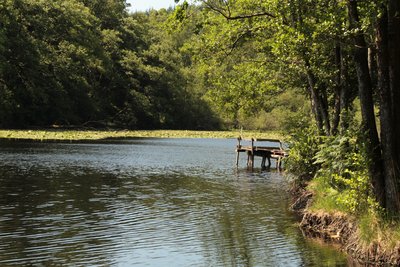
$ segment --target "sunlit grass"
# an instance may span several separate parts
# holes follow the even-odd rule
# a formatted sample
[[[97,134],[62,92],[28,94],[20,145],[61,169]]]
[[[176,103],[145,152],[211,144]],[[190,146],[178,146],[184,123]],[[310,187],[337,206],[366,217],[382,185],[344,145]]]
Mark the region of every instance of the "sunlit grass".
[[[228,131],[200,131],[178,130],[146,130],[130,131],[126,130],[118,131],[90,131],[68,130],[0,130],[0,139],[8,139],[41,140],[69,140],[73,141],[86,140],[99,140],[125,138],[236,138],[240,136],[251,138],[260,138],[283,139],[283,135],[281,133],[274,131],[261,132],[257,131],[242,131],[238,130]]]
[[[381,212],[373,209],[362,210],[359,214],[354,214],[350,212],[344,206],[337,202],[338,197],[346,192],[340,192],[332,188],[323,177],[316,177],[309,183],[308,188],[314,194],[312,203],[308,210],[316,213],[321,212],[326,212],[333,215],[338,214],[346,214],[350,217],[356,218],[356,222],[359,229],[358,233],[360,238],[360,240],[365,247],[369,247],[373,244],[379,244],[381,248],[389,251],[400,245],[400,220],[386,218]]]
[[[315,212],[320,211],[325,211],[330,213],[341,212],[347,213],[348,211],[343,207],[337,203],[336,199],[339,193],[339,192],[331,187],[324,177],[316,177],[310,182],[308,186],[308,190],[312,191],[314,195],[312,204],[309,208],[310,210]]]
[[[365,214],[359,218],[360,238],[364,245],[368,246],[372,244],[379,244],[382,249],[389,251],[399,247],[400,245],[400,222],[396,220],[388,219],[383,218],[377,214]]]

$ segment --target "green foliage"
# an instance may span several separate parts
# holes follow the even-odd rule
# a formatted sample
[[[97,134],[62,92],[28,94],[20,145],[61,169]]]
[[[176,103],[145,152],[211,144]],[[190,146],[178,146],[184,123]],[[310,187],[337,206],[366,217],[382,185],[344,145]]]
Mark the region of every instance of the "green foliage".
[[[328,138],[320,145],[319,150],[316,154],[314,163],[320,167],[316,175],[315,183],[312,187],[317,193],[316,206],[325,207],[323,203],[328,201],[333,202],[335,207],[340,210],[353,214],[364,214],[377,212],[379,208],[372,193],[371,187],[368,173],[366,169],[368,157],[367,158],[364,144],[364,136],[353,130],[347,131],[345,135]]]
[[[71,125],[101,127],[147,128],[218,128],[218,120],[191,84],[191,73],[187,73],[187,55],[182,56],[179,51],[182,44],[181,34],[165,30],[170,14],[166,11],[153,11],[128,15],[125,0],[57,0],[53,1],[13,0],[4,0],[0,6],[0,105],[0,127],[19,128],[37,126],[62,125]]]
[[[276,95],[266,99],[264,102],[263,109],[252,113],[243,113],[238,117],[238,121],[241,126],[246,129],[267,130],[278,130],[289,133],[299,128],[304,127],[304,122],[306,121],[307,115],[311,113],[308,101],[298,90],[287,90],[285,91],[276,93]]]
[[[330,137],[322,137],[318,135],[318,131],[311,128],[307,128],[296,132],[292,135],[290,143],[290,153],[287,163],[287,167],[288,171],[298,175],[300,180],[309,180],[313,178],[309,188],[315,192],[315,200],[313,204],[313,209],[321,209],[330,211],[337,210],[355,214],[359,214],[380,212],[380,208],[376,202],[372,192],[368,173],[365,167],[368,159],[364,145],[364,136],[353,128],[348,130],[342,135]]]
[[[192,53],[193,67],[197,69],[203,81],[206,99],[223,119],[226,127],[266,129],[277,128],[286,130],[308,111],[299,109],[292,112],[290,105],[275,105],[279,96],[289,91],[308,95],[307,73],[311,71],[315,78],[315,89],[325,98],[327,109],[333,116],[335,102],[338,70],[335,61],[335,45],[345,39],[342,34],[346,26],[346,11],[342,6],[338,7],[336,2],[332,6],[322,1],[307,2],[301,1],[291,1],[283,3],[273,0],[254,3],[246,0],[238,1],[197,1],[203,4],[198,6],[179,5],[180,14],[184,10],[185,23],[193,23],[201,26],[193,29],[196,34],[192,36],[183,47]],[[348,54],[349,48],[342,46],[343,65],[349,72],[354,71]],[[348,82],[348,97],[353,97],[354,80],[343,76],[342,81]],[[291,115],[287,116],[285,110],[290,110]],[[274,120],[270,119],[271,115],[277,118]]]
[[[286,162],[286,167],[288,171],[298,176],[300,180],[305,181],[309,180],[313,178],[318,169],[318,165],[314,164],[314,156],[319,152],[319,147],[323,140],[323,137],[319,136],[317,129],[311,126],[307,126],[307,120],[302,128],[299,128],[291,134],[289,141],[289,147],[290,151],[289,156]]]

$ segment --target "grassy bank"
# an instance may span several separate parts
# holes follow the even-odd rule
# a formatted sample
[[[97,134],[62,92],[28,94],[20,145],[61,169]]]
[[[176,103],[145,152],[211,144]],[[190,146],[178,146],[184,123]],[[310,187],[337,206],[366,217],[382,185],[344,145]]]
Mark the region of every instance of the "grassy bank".
[[[354,219],[358,228],[358,237],[359,245],[364,247],[365,250],[369,250],[371,246],[378,245],[381,250],[387,252],[400,249],[400,221],[396,218],[392,218],[388,217],[384,210],[378,206],[376,202],[368,198],[367,194],[362,192],[355,192],[361,188],[360,186],[352,191],[339,192],[328,185],[327,181],[317,176],[309,185],[307,189],[313,193],[314,198],[308,210],[317,214],[321,212],[333,215],[338,214],[343,214],[348,217]],[[349,209],[349,205],[355,207],[356,203],[351,204],[350,201],[356,201],[360,208]],[[356,194],[359,194],[354,200],[350,199]]]
[[[313,128],[303,129],[295,134],[295,138],[291,140],[290,156],[286,163],[286,170],[297,176],[297,184],[305,187],[304,196],[312,196],[312,201],[306,198],[306,205],[298,199],[295,203],[300,203],[307,207],[301,225],[303,229],[313,235],[319,236],[339,242],[346,251],[354,258],[362,262],[381,265],[390,264],[400,267],[400,219],[381,207],[376,199],[370,176],[367,168],[370,162],[370,152],[366,143],[365,135],[359,131],[359,126],[356,124],[341,135],[328,137],[319,135],[318,131]]]
[[[249,131],[200,131],[178,130],[157,130],[119,131],[91,131],[69,130],[0,130],[0,139],[36,140],[40,141],[49,140],[72,140],[70,141],[95,140],[115,139],[124,138],[236,138],[241,135],[245,137],[264,138],[282,139],[283,135],[278,132],[272,131],[267,132]]]

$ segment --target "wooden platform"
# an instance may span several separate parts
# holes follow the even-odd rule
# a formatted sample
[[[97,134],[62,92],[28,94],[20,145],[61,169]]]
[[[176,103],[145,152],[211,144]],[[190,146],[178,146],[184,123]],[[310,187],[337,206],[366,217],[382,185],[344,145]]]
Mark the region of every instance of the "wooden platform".
[[[246,139],[239,136],[238,143],[236,149],[237,154],[236,161],[236,166],[240,165],[239,164],[239,156],[241,152],[245,152],[247,155],[247,166],[250,170],[254,168],[254,157],[257,156],[262,157],[261,168],[266,169],[271,167],[271,158],[276,159],[276,168],[281,170],[282,164],[282,159],[288,156],[288,152],[284,150],[283,146],[281,141],[277,139],[254,139],[256,138]],[[268,143],[273,143],[273,146],[263,146],[262,143]],[[268,165],[265,164],[268,159]],[[242,144],[245,143],[245,145]]]

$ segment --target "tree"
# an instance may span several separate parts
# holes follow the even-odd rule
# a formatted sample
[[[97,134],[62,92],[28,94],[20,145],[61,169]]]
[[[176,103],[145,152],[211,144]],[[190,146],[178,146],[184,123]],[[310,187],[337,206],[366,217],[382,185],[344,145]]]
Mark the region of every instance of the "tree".
[[[215,121],[206,119],[211,114],[205,102],[189,93],[188,82],[189,76],[185,74],[184,58],[179,55],[180,44],[173,39],[177,36],[165,31],[164,25],[171,11],[144,13],[128,15],[125,0],[58,0],[52,1],[38,0],[5,0],[0,6],[0,97],[0,126],[5,127],[60,126],[146,128],[169,128],[216,127]],[[203,119],[194,120],[196,116]]]
[[[351,1],[290,0],[284,1],[266,1],[259,3],[247,0],[225,1],[202,0],[198,9],[206,17],[203,21],[200,37],[202,52],[206,51],[209,58],[218,59],[214,61],[206,58],[213,68],[223,70],[223,73],[214,72],[218,78],[212,83],[220,95],[220,106],[233,101],[232,112],[240,108],[242,99],[233,99],[232,96],[239,95],[250,101],[255,88],[246,88],[247,70],[238,71],[238,67],[246,61],[251,61],[262,77],[276,79],[272,84],[281,89],[282,80],[288,84],[296,84],[300,87],[307,87],[315,121],[321,133],[328,135],[336,135],[347,130],[351,105],[356,95],[354,88],[358,88],[358,97],[360,102],[362,117],[362,131],[366,133],[365,142],[368,153],[368,168],[373,191],[377,200],[391,215],[400,214],[400,143],[394,138],[400,134],[400,112],[398,108],[400,79],[400,20],[398,16],[400,5],[394,0],[373,2]],[[380,108],[381,139],[379,139],[374,108],[378,104]],[[191,11],[187,6],[178,10],[180,19],[184,18],[183,13]],[[380,101],[374,100],[375,93],[379,91]],[[243,84],[235,85],[243,76]],[[284,72],[277,66],[283,66]]]
[[[354,38],[354,61],[356,66],[358,81],[359,95],[361,106],[363,128],[367,135],[367,149],[370,154],[370,159],[368,167],[374,192],[377,199],[381,206],[385,208],[385,189],[382,166],[381,155],[381,149],[375,119],[373,95],[373,90],[368,63],[368,47],[363,35],[364,34],[360,27],[360,20],[358,10],[357,1],[348,0],[348,7],[350,30],[355,30]]]
[[[342,128],[346,128],[347,123],[344,114],[348,113],[352,102],[355,96],[351,89],[354,82],[350,74],[353,68],[345,42],[347,41],[342,30],[346,22],[345,11],[343,7],[338,8],[336,1],[333,6],[323,1],[269,1],[255,4],[251,1],[242,0],[238,1],[201,1],[202,7],[188,15],[192,18],[196,12],[203,12],[205,16],[201,34],[202,47],[200,51],[207,54],[206,61],[211,57],[218,58],[219,62],[230,62],[251,61],[260,72],[269,73],[263,79],[269,79],[275,86],[277,92],[282,89],[284,83],[304,87],[306,81],[314,116],[321,133],[328,135],[338,133],[338,127],[342,119]],[[176,17],[182,20],[182,12],[190,12],[190,8],[178,8]]]
[[[398,19],[395,14],[399,7],[395,1],[389,1],[389,5],[381,4],[380,9],[380,16],[376,23],[376,43],[378,58],[377,62],[378,76],[378,84],[380,100],[381,143],[382,145],[382,156],[384,168],[384,180],[387,210],[392,214],[397,215],[400,211],[400,159],[399,155],[398,142],[396,138],[400,132],[396,120],[400,114],[396,104],[398,97],[398,87],[400,84],[397,76],[400,66],[398,61],[394,60],[399,58],[399,47],[400,41],[399,37],[400,33],[398,26],[400,26]]]

